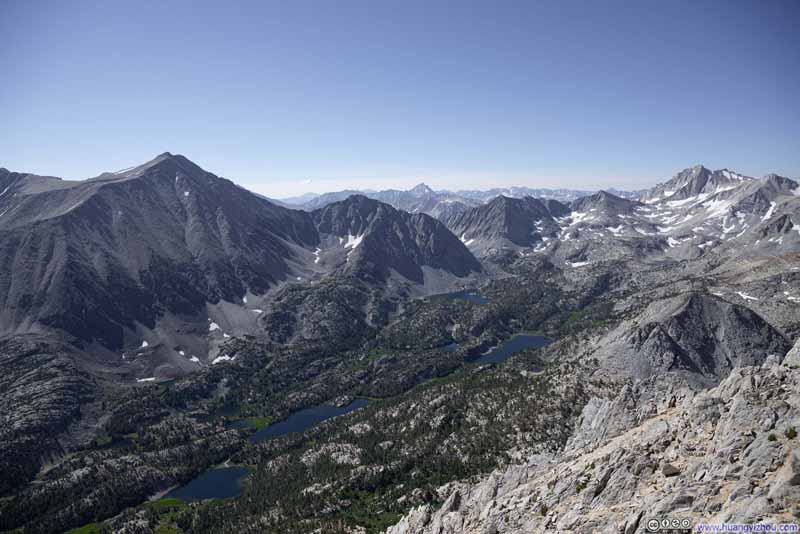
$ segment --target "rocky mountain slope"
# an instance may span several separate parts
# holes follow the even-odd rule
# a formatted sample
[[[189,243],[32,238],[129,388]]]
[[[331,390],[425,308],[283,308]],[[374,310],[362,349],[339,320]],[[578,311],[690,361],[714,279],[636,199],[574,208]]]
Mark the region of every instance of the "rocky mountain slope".
[[[670,298],[654,300],[640,313],[622,323],[596,343],[588,355],[598,358],[604,368],[603,373],[613,377],[630,376],[636,379],[643,379],[669,372],[679,372],[688,379],[713,383],[726,376],[733,368],[759,364],[771,354],[784,355],[790,346],[783,334],[747,307],[729,302],[712,294],[691,292]]]
[[[204,171],[183,157],[164,154],[143,165],[78,183],[27,175],[8,174],[0,201],[0,252],[1,258],[0,297],[4,304],[0,318],[0,330],[7,334],[22,333],[47,327],[62,331],[87,344],[95,341],[119,353],[138,347],[163,316],[204,316],[207,303],[239,301],[249,291],[260,295],[295,270],[292,263],[298,261],[299,249],[317,246],[319,238],[312,221],[305,214],[274,206],[227,181]]]
[[[518,198],[499,196],[482,206],[471,209],[444,220],[447,225],[464,243],[477,250],[500,246],[506,243],[521,247],[535,247],[540,244],[544,244],[555,236],[558,229],[556,218],[562,217],[569,213],[568,207],[558,201],[528,197]]]
[[[330,204],[313,212],[312,216],[321,235],[336,238],[346,249],[346,261],[348,270],[370,269],[374,275],[385,278],[394,270],[407,279],[424,283],[423,267],[439,269],[457,276],[464,276],[481,270],[481,266],[464,245],[439,221],[422,213],[410,214],[364,196],[352,196],[344,201]],[[325,255],[321,251],[320,257],[323,262]]]
[[[0,340],[0,428],[0,494],[4,494],[35,475],[42,464],[62,454],[71,443],[59,437],[69,426],[83,417],[87,419],[87,428],[97,416],[85,408],[94,399],[96,388],[93,378],[81,369],[71,357],[69,348],[34,335],[25,335]]]
[[[598,429],[614,423],[591,403],[585,408],[577,434],[559,455],[531,457],[524,463],[496,471],[474,484],[455,483],[439,489],[445,502],[437,509],[422,504],[389,530],[386,534],[569,532],[640,533],[650,519],[687,519],[690,525],[729,523],[795,523],[800,512],[800,441],[796,438],[800,420],[800,370],[795,356],[800,353],[800,346],[781,364],[775,355],[759,366],[738,367],[717,387],[698,392],[688,388],[664,389],[649,398],[633,395],[629,389],[620,393],[620,402],[626,396],[630,407],[647,414],[643,421],[600,439],[586,441],[584,434],[598,434]]]

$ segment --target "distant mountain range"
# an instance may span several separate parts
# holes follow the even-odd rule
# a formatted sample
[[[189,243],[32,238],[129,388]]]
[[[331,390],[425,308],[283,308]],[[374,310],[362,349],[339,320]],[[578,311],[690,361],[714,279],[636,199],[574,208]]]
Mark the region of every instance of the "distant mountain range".
[[[442,220],[447,220],[471,207],[482,205],[500,196],[511,198],[533,197],[568,202],[593,193],[593,191],[565,189],[554,189],[521,187],[497,188],[485,190],[435,191],[425,184],[421,183],[409,190],[384,190],[380,191],[364,190],[346,190],[321,194],[307,193],[301,196],[277,200],[281,204],[306,210],[314,210],[352,195],[360,194],[391,205],[396,208],[413,213],[426,213]],[[610,192],[626,198],[637,197],[638,192],[619,191],[612,188]]]
[[[680,172],[670,180],[638,194],[636,198],[624,198],[605,191],[578,198],[566,204],[553,200],[524,199],[520,201],[501,196],[482,206],[467,209],[458,215],[444,218],[444,222],[479,256],[509,247],[544,254],[565,265],[586,265],[592,262],[625,257],[659,257],[669,259],[696,259],[711,251],[728,256],[753,256],[791,252],[800,246],[800,192],[797,181],[771,174],[759,179],[748,177],[726,170],[712,171],[702,166],[696,166]]]

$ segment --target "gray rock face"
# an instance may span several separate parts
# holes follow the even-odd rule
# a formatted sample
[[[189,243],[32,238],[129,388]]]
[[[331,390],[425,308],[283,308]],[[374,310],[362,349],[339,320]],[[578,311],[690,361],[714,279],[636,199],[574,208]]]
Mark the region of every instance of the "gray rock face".
[[[601,191],[592,195],[580,198],[574,201],[570,204],[570,208],[574,211],[582,212],[599,211],[609,215],[623,215],[633,213],[637,207],[642,206],[638,201],[622,198],[605,191]]]
[[[63,452],[60,440],[62,434],[70,424],[81,416],[81,405],[92,400],[93,380],[78,368],[61,345],[37,336],[30,335],[0,340],[0,425],[0,496],[31,478],[43,463]]]
[[[660,200],[682,200],[702,194],[737,185],[744,181],[748,181],[753,179],[724,169],[713,172],[702,165],[698,165],[685,169],[677,174],[670,180],[640,194],[640,201],[649,202]]]
[[[757,314],[745,307],[731,303],[711,295],[693,292],[675,297],[654,302],[635,320],[624,322],[604,339],[596,351],[597,356],[619,372],[642,379],[666,371],[685,371],[696,377],[703,377],[713,382],[726,376],[733,367],[763,363],[770,354],[785,354],[790,347],[785,337]]]
[[[800,340],[798,340],[790,351],[786,355],[783,362],[783,365],[795,369],[800,369]]]
[[[554,532],[637,532],[646,518],[666,516],[713,522],[769,523],[796,522],[800,497],[800,442],[787,430],[800,426],[800,371],[770,360],[761,366],[736,368],[718,386],[698,393],[688,393],[678,402],[673,394],[653,400],[664,409],[600,444],[587,447],[572,443],[554,460],[539,464],[537,460],[496,471],[475,485],[463,483],[452,486],[445,506],[436,511],[427,504],[413,510],[396,525],[388,529],[386,534],[458,534]],[[596,402],[590,413],[598,411]]]
[[[278,207],[224,179],[208,173],[185,158],[166,153],[141,166],[119,173],[107,173],[86,181],[68,182],[53,178],[21,176],[10,182],[0,199],[0,271],[14,275],[0,278],[0,298],[5,304],[0,316],[0,333],[28,332],[36,322],[65,332],[84,342],[97,341],[114,350],[123,347],[125,329],[134,329],[137,322],[152,329],[158,316],[166,312],[182,315],[203,314],[207,302],[238,301],[247,290],[260,294],[291,273],[289,262],[297,257],[296,246],[313,247],[320,241],[312,220],[307,214]]]
[[[445,221],[450,229],[464,241],[474,246],[488,243],[492,244],[505,240],[516,246],[529,247],[542,242],[544,237],[553,236],[558,228],[554,219],[568,214],[568,208],[563,204],[555,200],[543,200],[530,197],[514,198],[500,196],[485,205],[467,210]],[[472,241],[477,241],[474,245]]]
[[[481,271],[481,266],[470,252],[440,221],[422,213],[412,214],[397,210],[387,204],[359,195],[340,202],[334,203],[311,213],[320,233],[335,236],[348,248],[346,269],[350,271],[366,271],[381,279],[386,279],[392,269],[413,282],[424,283],[423,266],[444,270],[457,276]]]

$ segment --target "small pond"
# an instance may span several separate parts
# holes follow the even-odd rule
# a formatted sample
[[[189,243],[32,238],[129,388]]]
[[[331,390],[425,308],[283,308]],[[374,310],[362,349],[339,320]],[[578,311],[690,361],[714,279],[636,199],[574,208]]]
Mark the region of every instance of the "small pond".
[[[551,343],[550,339],[542,336],[526,334],[517,334],[486,353],[471,361],[471,363],[477,363],[481,364],[492,363],[499,363],[503,362],[515,353],[530,348],[537,348],[542,347]]]
[[[255,443],[290,433],[304,431],[315,425],[333,417],[349,413],[365,406],[369,401],[365,399],[355,399],[350,404],[341,407],[330,405],[321,405],[301,410],[292,414],[283,420],[272,424],[260,430],[251,436],[251,441]]]
[[[483,305],[488,304],[489,300],[485,297],[473,291],[466,290],[462,290],[456,292],[448,293],[441,295],[445,298],[451,300],[464,300],[476,304]]]
[[[208,499],[222,499],[240,496],[242,489],[243,481],[250,471],[243,467],[228,467],[222,468],[208,469],[187,484],[171,491],[165,496],[169,498],[178,498],[188,501],[194,501]]]

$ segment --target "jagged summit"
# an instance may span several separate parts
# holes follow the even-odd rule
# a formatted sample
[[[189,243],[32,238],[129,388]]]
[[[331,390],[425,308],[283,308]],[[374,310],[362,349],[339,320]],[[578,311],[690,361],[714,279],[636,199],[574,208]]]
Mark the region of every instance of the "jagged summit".
[[[105,172],[92,180],[106,181],[118,178],[127,178],[151,175],[155,170],[162,171],[162,175],[166,176],[172,173],[184,173],[190,175],[210,175],[198,165],[185,156],[168,152],[165,152],[144,163],[114,172]]]
[[[434,194],[434,192],[429,186],[424,183],[420,183],[413,188],[408,192],[415,196],[422,196]]]
[[[642,193],[639,198],[642,202],[651,203],[668,200],[681,200],[704,193],[711,194],[735,187],[745,181],[751,181],[755,179],[729,170],[727,168],[713,171],[702,165],[696,165],[678,172],[673,178]]]
[[[490,245],[495,242],[507,241],[516,246],[533,246],[542,241],[543,237],[553,234],[557,227],[554,219],[569,212],[567,206],[555,200],[544,200],[531,197],[515,198],[500,195],[485,205],[470,209],[458,214],[447,221],[448,226],[466,243],[478,245]]]
[[[346,269],[351,272],[361,272],[383,280],[393,271],[414,282],[421,283],[424,279],[423,266],[441,269],[458,276],[481,271],[480,265],[467,248],[438,220],[424,213],[411,214],[357,193],[341,201],[330,204],[311,213],[320,233],[335,236],[344,247],[348,248]]]
[[[575,211],[584,212],[591,210],[609,210],[618,213],[631,211],[640,204],[639,202],[623,198],[603,190],[594,194],[577,199],[571,204],[571,208]]]

